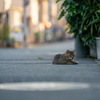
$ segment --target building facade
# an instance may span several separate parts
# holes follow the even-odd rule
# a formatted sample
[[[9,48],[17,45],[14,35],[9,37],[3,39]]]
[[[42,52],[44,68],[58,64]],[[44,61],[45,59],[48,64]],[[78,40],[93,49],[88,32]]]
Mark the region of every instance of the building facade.
[[[51,25],[55,25],[56,24],[58,19],[57,18],[58,9],[57,8],[56,0],[30,0],[30,2],[26,8],[26,17],[28,30],[27,37],[27,41],[28,43],[32,42],[32,44],[35,40],[35,33],[39,32],[40,34],[40,42],[44,42],[45,38],[44,40],[44,36],[45,34],[44,33],[45,29],[49,29],[48,30],[47,32],[51,33],[51,29],[50,31],[49,27],[50,29]],[[24,4],[23,0],[0,0],[0,20],[2,16],[5,12],[6,16],[6,20],[7,19],[6,21],[9,25],[11,31],[14,26],[18,26],[22,24],[23,24],[23,12],[24,8],[23,7],[23,2]],[[1,19],[0,21],[1,23]]]

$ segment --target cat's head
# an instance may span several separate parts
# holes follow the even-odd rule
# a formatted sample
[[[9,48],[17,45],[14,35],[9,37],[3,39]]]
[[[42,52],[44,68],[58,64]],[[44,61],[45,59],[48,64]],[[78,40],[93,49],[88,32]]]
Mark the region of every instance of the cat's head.
[[[65,53],[69,55],[69,58],[73,59],[75,56],[75,50],[69,51],[71,50],[67,50]]]

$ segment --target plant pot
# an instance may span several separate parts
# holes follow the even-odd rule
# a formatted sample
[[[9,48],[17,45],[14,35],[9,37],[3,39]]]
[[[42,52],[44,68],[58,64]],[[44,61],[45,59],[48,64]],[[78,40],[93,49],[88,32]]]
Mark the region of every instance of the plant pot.
[[[96,37],[97,49],[97,59],[100,59],[100,37]]]
[[[95,45],[91,45],[90,48],[90,56],[94,58],[97,58],[97,46]]]
[[[89,55],[89,47],[87,46],[83,46],[82,43],[81,43],[79,38],[76,38],[75,41],[75,56],[76,54],[75,58],[87,58],[87,55]]]

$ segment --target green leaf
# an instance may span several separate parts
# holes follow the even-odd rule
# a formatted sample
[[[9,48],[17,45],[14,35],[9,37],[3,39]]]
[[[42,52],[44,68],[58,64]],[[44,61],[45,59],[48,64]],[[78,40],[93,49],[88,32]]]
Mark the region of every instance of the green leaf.
[[[69,30],[69,28],[68,26],[65,30],[65,32]]]
[[[69,5],[67,5],[66,8],[67,9],[71,6]]]
[[[98,33],[100,34],[100,26],[98,29]]]
[[[61,8],[62,10],[65,6],[65,9],[68,4],[68,2],[66,0],[62,3]]]
[[[99,19],[96,19],[94,20],[87,25],[88,28],[91,24],[93,24],[99,22]]]
[[[83,15],[83,11],[82,10],[81,15]]]
[[[83,1],[88,5],[87,1],[85,0]]]
[[[68,3],[70,3],[74,0],[68,0]]]
[[[100,26],[100,22],[98,25],[97,23],[97,27],[99,27]]]
[[[56,3],[57,3],[61,0],[57,0]]]
[[[95,11],[99,13],[100,13],[100,10]]]
[[[96,17],[99,19],[99,17],[97,13],[95,12]]]
[[[60,20],[65,14],[65,12],[66,11],[62,10],[58,19]]]
[[[83,26],[85,22],[87,19],[87,17],[85,17],[82,22],[81,25],[81,29],[83,29]]]
[[[38,59],[43,60],[45,58],[38,57]]]

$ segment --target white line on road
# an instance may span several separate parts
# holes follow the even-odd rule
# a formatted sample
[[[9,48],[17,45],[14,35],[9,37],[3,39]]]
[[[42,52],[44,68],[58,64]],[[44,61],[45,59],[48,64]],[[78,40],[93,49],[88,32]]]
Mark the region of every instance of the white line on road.
[[[49,91],[64,90],[70,90],[81,89],[85,89],[90,88],[90,84],[86,83],[76,83],[72,82],[74,83],[66,82],[26,82],[24,83],[6,83],[0,84],[0,89],[5,90],[13,90],[24,91],[22,90],[27,91]]]

